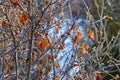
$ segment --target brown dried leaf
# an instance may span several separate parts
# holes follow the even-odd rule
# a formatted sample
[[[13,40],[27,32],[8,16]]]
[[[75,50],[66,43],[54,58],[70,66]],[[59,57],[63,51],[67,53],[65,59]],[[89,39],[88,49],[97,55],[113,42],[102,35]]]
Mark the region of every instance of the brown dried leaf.
[[[49,46],[50,44],[47,38],[46,37],[42,37],[38,45],[38,49],[43,50]]]
[[[87,36],[95,40],[96,40],[96,37],[93,31],[91,30],[93,29],[89,29],[87,33]]]
[[[78,30],[77,34],[73,40],[73,44],[76,44],[80,39],[81,41],[82,35],[82,31]]]
[[[25,24],[27,22],[28,18],[29,17],[25,14],[21,14],[21,16],[20,14],[18,18],[19,20],[19,21],[21,24]]]

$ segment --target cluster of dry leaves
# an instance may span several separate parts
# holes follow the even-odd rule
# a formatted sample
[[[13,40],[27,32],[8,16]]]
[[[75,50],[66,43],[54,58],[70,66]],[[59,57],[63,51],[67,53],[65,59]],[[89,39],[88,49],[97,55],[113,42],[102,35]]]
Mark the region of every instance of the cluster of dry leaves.
[[[1,7],[3,17],[0,18],[0,70],[0,76],[1,74],[0,79],[4,79],[9,80],[13,79],[18,80],[16,79],[24,80],[22,79],[41,80],[51,79],[54,80],[59,80],[64,77],[69,80],[73,79],[78,80],[83,80],[89,78],[88,72],[76,71],[75,74],[77,75],[72,75],[68,74],[69,71],[76,67],[80,67],[81,66],[79,62],[76,63],[76,60],[79,56],[80,61],[86,54],[90,53],[89,48],[90,50],[89,44],[86,43],[82,37],[84,33],[83,31],[79,29],[79,25],[72,28],[67,25],[66,32],[59,37],[57,37],[57,36],[63,27],[63,26],[60,24],[65,23],[60,20],[54,20],[54,15],[63,11],[60,8],[64,5],[59,1],[61,0],[49,0],[41,1],[42,4],[38,4],[42,6],[41,10],[37,7],[39,6],[35,4],[40,2],[36,0],[32,2],[31,0],[25,0],[27,1],[21,0],[9,0],[4,4],[3,5],[2,9]],[[60,52],[63,51],[66,46],[65,41],[67,37],[71,37],[72,39],[71,43],[73,43],[72,47],[73,46],[75,46],[76,50],[75,52],[73,49],[73,53],[68,55],[71,55],[71,57],[66,57],[69,58],[66,62],[64,60],[63,64],[64,64],[63,68],[61,68],[60,60],[61,62],[67,54],[64,55],[59,59],[56,58],[59,57]],[[90,28],[88,28],[86,33],[85,35],[88,39],[92,40],[91,39],[95,41],[97,38],[95,31]],[[97,80],[101,80],[102,76],[101,73],[96,73],[93,75],[96,79]],[[55,30],[53,31],[54,37],[51,37],[50,31],[51,29]],[[71,63],[68,62],[71,60],[75,60]],[[108,16],[107,18],[113,19],[112,18]],[[27,11],[30,10],[32,11]],[[82,76],[77,76],[80,75]]]

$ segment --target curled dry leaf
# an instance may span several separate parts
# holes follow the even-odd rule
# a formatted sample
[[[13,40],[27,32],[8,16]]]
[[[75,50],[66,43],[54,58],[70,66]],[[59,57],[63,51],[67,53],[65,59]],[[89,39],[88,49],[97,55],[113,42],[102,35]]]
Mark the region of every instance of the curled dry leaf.
[[[43,50],[43,46],[44,47],[42,42],[40,41],[38,45],[38,49]]]
[[[92,29],[89,29],[87,33],[88,38],[89,37],[93,35],[93,33]]]
[[[107,14],[106,19],[113,20],[113,17],[108,15]]]
[[[3,27],[4,26],[6,25],[6,21],[2,19],[0,19],[0,23]]]
[[[93,29],[89,29],[87,33],[87,36],[95,40],[96,40],[96,36],[92,30]]]
[[[26,23],[27,23],[28,20],[28,16],[24,14],[21,14],[21,16],[20,14],[18,18],[20,23],[24,25]]]
[[[76,34],[74,39],[73,40],[73,44],[76,44],[80,39],[81,41],[82,35],[82,31],[78,30],[77,34]]]
[[[15,41],[17,43],[19,43],[19,38],[16,38]]]
[[[2,24],[2,26],[5,26],[6,23],[3,19]]]
[[[47,38],[46,37],[42,37],[40,41],[39,40],[38,49],[43,50],[49,46],[50,44]]]
[[[44,74],[45,70],[44,68],[40,68],[39,70],[38,68],[38,72],[42,75]]]

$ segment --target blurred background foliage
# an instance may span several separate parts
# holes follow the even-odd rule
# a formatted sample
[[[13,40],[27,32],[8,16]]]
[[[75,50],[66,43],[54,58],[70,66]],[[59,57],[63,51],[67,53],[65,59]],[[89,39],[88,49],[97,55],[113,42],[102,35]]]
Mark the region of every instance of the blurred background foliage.
[[[90,5],[91,3],[90,8],[91,12],[94,17],[95,20],[98,20],[99,18],[98,11],[97,11],[99,7],[99,12],[100,12],[102,5],[102,1],[104,1],[104,11],[103,15],[108,15],[112,17],[114,19],[112,20],[108,20],[106,28],[107,26],[107,29],[106,29],[108,33],[108,37],[109,39],[114,35],[115,37],[120,29],[120,0],[91,0],[91,1]],[[96,7],[96,3],[97,1],[97,5]]]
[[[112,17],[114,19],[112,20],[107,20],[106,27],[105,25],[106,29],[108,38],[109,41],[113,36],[116,36],[120,30],[120,0],[91,0],[90,4],[89,8],[90,6],[91,13],[93,16],[95,20],[95,21],[99,19],[100,17],[99,18],[99,13],[97,12],[101,12],[101,10],[104,4],[104,8],[103,16],[107,16],[108,15]],[[120,47],[114,47],[110,52],[113,58],[116,58],[114,59],[120,60],[120,54],[119,49]],[[112,72],[109,74],[116,76],[114,75],[119,74],[120,76],[120,72],[118,70],[114,72]],[[104,80],[109,80],[111,78],[110,75],[104,75],[105,79],[104,77]],[[107,66],[107,60],[108,62],[109,58],[107,55],[103,62],[106,63]],[[116,70],[116,67],[112,67],[114,68],[109,68],[109,70]],[[118,39],[118,45],[120,42],[120,35]],[[104,43],[104,46],[106,46],[106,43]],[[102,1],[104,1],[104,3],[103,5]],[[120,65],[119,66],[120,68]]]

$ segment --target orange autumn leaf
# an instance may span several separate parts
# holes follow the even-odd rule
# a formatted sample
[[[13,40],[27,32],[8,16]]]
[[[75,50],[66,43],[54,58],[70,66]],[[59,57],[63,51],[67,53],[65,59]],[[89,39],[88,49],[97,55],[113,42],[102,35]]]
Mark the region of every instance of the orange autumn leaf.
[[[45,69],[43,67],[41,70],[42,75],[45,71]]]
[[[82,31],[78,30],[77,34],[73,40],[73,44],[76,44],[82,37]]]
[[[3,26],[5,26],[6,22],[5,20],[1,19],[0,20],[0,24]]]
[[[108,19],[113,20],[113,17],[108,15],[105,17]]]
[[[6,23],[3,19],[2,24],[2,26],[5,26]]]
[[[96,36],[92,30],[93,29],[89,29],[87,33],[87,36],[95,40],[96,40]]]
[[[19,43],[19,38],[16,38],[15,41],[17,43]]]
[[[43,39],[42,37],[42,41],[44,48],[48,47],[50,45],[48,40],[45,36]]]
[[[92,37],[95,41],[97,37],[96,36],[96,35],[93,35]]]
[[[93,32],[92,29],[89,29],[87,33],[87,35],[89,38],[92,34],[93,36]]]
[[[38,49],[42,50],[43,48],[43,43],[41,42],[39,42],[38,47]]]
[[[46,37],[42,37],[38,45],[38,49],[42,50],[46,48],[50,45],[48,39]]]
[[[27,15],[23,14],[18,17],[19,21],[21,24],[25,24],[26,23],[28,19]]]
[[[44,74],[45,70],[46,69],[42,68],[39,70],[40,74]]]

